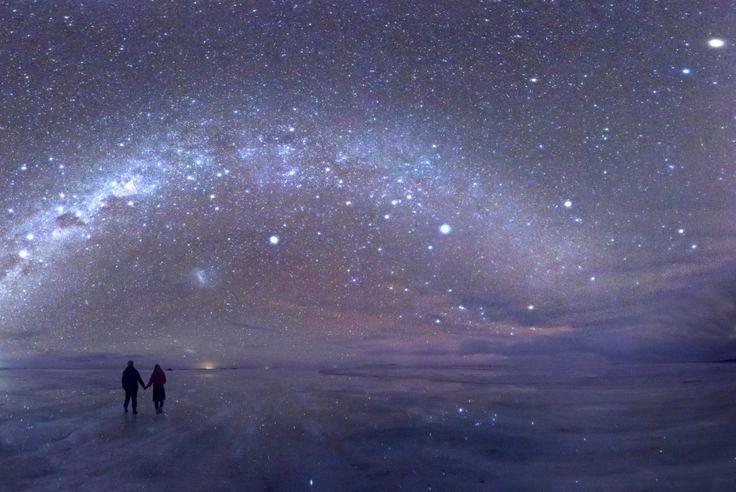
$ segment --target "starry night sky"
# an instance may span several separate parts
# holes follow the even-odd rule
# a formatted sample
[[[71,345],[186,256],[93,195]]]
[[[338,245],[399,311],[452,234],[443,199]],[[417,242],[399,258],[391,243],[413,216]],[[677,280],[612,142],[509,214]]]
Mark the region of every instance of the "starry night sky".
[[[259,362],[383,360],[394,356],[435,357],[593,353],[607,357],[704,359],[736,356],[736,209],[734,160],[736,145],[736,5],[730,1],[528,2],[79,2],[0,3],[0,341],[0,364],[36,357],[58,359],[79,354],[143,355],[195,366]]]

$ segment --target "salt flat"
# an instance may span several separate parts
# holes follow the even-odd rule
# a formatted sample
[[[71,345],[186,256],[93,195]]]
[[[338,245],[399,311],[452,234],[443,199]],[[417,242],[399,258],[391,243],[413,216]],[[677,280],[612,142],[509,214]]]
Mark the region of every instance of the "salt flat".
[[[150,391],[139,392],[139,416],[123,415],[119,370],[4,370],[0,372],[0,489],[5,490],[503,490],[515,489],[546,490],[733,490],[736,484],[736,364],[591,365],[587,368],[530,370],[521,365],[473,366],[447,364],[366,366],[347,369],[250,369],[205,371],[177,370],[168,373],[166,415],[155,416]]]

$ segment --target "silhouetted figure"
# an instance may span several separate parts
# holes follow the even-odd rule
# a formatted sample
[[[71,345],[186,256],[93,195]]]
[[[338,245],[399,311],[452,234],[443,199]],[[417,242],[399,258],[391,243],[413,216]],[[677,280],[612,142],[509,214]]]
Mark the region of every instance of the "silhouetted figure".
[[[128,414],[128,404],[132,399],[132,406],[133,414],[137,414],[137,399],[138,383],[145,389],[144,383],[139,373],[135,368],[132,360],[128,361],[126,369],[122,372],[122,386],[125,391],[124,411]]]
[[[159,364],[156,364],[154,369],[150,377],[148,385],[146,385],[143,389],[153,386],[153,400],[157,415],[158,414],[162,413],[165,397],[165,391],[164,386],[166,382],[166,376]]]

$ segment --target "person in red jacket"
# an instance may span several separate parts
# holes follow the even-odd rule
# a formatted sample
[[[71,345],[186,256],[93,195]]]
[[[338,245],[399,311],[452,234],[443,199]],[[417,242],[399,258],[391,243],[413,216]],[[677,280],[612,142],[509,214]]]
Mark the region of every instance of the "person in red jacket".
[[[153,385],[153,400],[157,415],[158,414],[162,413],[163,406],[165,398],[165,391],[164,386],[166,382],[166,376],[159,364],[156,364],[148,383],[144,388],[145,389]]]

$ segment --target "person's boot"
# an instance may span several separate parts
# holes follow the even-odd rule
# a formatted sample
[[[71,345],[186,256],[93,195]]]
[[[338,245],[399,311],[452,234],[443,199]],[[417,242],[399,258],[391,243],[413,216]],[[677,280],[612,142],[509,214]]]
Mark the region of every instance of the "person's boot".
[[[127,415],[128,411],[127,407],[124,407],[124,413],[126,413]]]
[[[138,413],[136,409],[134,409],[132,413],[134,414],[132,415],[137,415]]]

